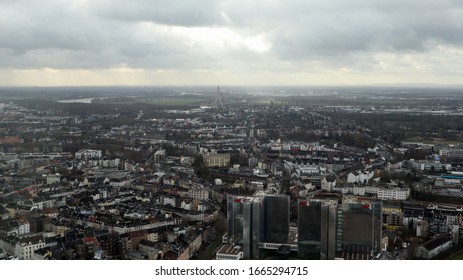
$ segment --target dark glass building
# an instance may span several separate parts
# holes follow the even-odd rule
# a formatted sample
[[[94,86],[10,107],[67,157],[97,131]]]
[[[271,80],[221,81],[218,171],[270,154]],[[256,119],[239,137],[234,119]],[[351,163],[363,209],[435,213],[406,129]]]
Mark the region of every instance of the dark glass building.
[[[302,199],[298,201],[298,254],[302,257],[309,259],[335,259],[336,243],[337,200],[329,199],[314,199],[304,200]]]
[[[243,258],[248,259],[259,259],[260,251],[264,243],[287,244],[289,237],[289,217],[290,213],[289,208],[289,196],[283,195],[268,195],[266,194],[253,197],[237,196],[229,196],[227,199],[227,236],[229,244],[237,245],[241,245],[243,250]]]
[[[258,259],[260,254],[260,243],[264,241],[265,231],[265,226],[264,222],[265,216],[265,209],[264,205],[265,201],[263,197],[258,197],[254,198],[251,198],[243,202],[243,257],[246,259]]]
[[[290,200],[289,196],[285,195],[265,195],[265,242],[270,243],[287,243],[289,236],[290,206]]]
[[[242,243],[243,233],[243,206],[242,202],[244,198],[236,196],[227,196],[227,233],[228,243],[235,245],[236,244]]]
[[[375,255],[381,251],[382,225],[382,202],[377,200],[354,197],[344,197],[342,203],[338,208],[338,222],[337,251],[343,252],[347,254],[361,256],[361,258]]]

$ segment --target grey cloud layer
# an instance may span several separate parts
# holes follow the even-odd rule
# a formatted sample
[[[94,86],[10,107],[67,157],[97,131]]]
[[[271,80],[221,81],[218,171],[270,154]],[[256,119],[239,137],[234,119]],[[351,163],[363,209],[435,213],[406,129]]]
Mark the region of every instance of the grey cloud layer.
[[[184,26],[201,26],[220,25],[224,23],[223,19],[219,12],[220,1],[212,0],[184,0],[180,1],[162,0],[158,0],[154,1],[148,0],[128,1],[124,0],[102,0],[89,2],[89,9],[98,16],[111,19],[130,22],[149,21],[161,24]]]
[[[233,63],[252,64],[268,68],[266,61],[293,61],[297,63],[323,60],[333,63],[347,64],[357,59],[362,55],[369,56],[377,52],[401,53],[406,52],[425,52],[440,44],[461,47],[463,40],[463,1],[442,0],[438,1],[395,0],[383,1],[367,0],[341,1],[289,0],[284,1],[268,0],[250,1],[246,0],[156,1],[143,0],[135,1],[122,0],[72,1],[51,0],[47,1],[22,0],[0,2],[0,68],[30,68],[41,67],[64,68],[103,68],[124,65],[131,67],[162,69],[224,68]],[[254,54],[248,48],[239,49],[215,45],[205,46],[189,44],[186,39],[169,33],[169,26],[189,28],[225,28],[244,36],[262,36],[271,46],[265,54]]]

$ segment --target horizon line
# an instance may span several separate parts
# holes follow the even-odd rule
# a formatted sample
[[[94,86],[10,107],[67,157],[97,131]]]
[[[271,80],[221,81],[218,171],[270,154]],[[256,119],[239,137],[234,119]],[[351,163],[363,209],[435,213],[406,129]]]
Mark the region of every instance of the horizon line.
[[[296,88],[307,87],[463,87],[463,83],[459,84],[453,83],[372,83],[370,84],[318,84],[296,85],[283,84],[277,85],[261,85],[257,84],[253,85],[223,84],[224,85],[200,84],[196,85],[186,84],[172,84],[158,85],[154,84],[150,85],[149,84],[143,85],[50,85],[46,86],[32,85],[0,85],[1,89],[8,88],[107,88],[111,87],[116,88],[122,88],[126,87],[131,88],[143,87],[152,88],[175,87],[179,88],[192,87],[212,87],[216,88],[217,86],[224,87],[292,87]]]

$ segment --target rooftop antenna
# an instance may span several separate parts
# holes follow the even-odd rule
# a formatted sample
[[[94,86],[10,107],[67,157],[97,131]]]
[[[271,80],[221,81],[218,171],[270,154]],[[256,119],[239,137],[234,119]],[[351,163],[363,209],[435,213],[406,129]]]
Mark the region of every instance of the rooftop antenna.
[[[217,86],[216,98],[214,102],[214,105],[218,106],[218,103],[220,103],[220,107],[223,108],[222,97],[221,99],[221,94],[219,86]]]

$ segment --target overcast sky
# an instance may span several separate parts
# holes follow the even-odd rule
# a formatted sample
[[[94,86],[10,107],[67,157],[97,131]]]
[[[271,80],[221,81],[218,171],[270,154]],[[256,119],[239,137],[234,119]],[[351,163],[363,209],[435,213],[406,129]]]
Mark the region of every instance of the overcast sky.
[[[115,85],[355,85],[385,83],[420,83],[463,84],[463,1],[458,0],[266,0],[16,0],[0,0],[0,86]]]

